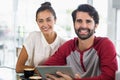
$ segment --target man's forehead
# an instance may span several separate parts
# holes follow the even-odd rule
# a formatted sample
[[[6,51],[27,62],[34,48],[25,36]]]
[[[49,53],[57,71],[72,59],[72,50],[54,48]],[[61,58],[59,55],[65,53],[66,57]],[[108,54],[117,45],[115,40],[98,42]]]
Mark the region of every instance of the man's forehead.
[[[92,19],[94,18],[90,16],[88,12],[84,12],[80,11],[76,13],[76,19]]]

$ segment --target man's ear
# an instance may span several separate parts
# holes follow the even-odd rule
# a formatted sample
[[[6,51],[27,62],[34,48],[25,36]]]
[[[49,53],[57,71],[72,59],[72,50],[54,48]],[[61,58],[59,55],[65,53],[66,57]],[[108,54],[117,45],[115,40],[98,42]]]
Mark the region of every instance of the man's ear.
[[[56,24],[56,20],[55,18],[54,24]]]
[[[95,24],[95,30],[98,26],[98,24]]]

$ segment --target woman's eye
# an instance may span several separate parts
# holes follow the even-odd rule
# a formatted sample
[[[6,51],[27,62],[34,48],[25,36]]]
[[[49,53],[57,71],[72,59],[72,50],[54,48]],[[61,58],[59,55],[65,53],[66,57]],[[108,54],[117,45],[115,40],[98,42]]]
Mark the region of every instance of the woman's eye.
[[[37,22],[42,23],[44,21],[39,21]]]

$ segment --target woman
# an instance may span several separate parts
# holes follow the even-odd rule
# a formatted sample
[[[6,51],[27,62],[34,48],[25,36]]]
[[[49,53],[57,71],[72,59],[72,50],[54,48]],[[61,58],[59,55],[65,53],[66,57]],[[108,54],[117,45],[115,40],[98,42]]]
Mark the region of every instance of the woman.
[[[53,29],[54,25],[56,22],[56,14],[54,10],[51,6],[51,3],[50,2],[46,2],[42,4],[41,5],[40,9],[39,7],[36,13],[36,21],[39,27],[40,31],[37,31],[31,32],[23,45],[23,47],[19,56],[16,66],[16,72],[23,72],[24,68],[29,68],[27,67],[33,68],[41,64],[58,49],[58,47],[64,43],[65,41],[65,40],[58,36],[54,30]]]

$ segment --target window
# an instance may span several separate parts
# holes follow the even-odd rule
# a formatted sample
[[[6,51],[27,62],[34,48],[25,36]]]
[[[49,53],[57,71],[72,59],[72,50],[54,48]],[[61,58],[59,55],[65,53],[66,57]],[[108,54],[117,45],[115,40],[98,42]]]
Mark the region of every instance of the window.
[[[55,30],[59,33],[57,34],[63,35],[61,36],[68,38],[66,39],[72,38],[77,35],[74,32],[73,24],[72,19],[71,13],[78,5],[83,3],[87,3],[87,2],[93,5],[97,10],[100,16],[100,22],[98,27],[96,31],[96,35],[99,36],[106,36],[109,34],[107,33],[108,27],[108,20],[107,22],[108,16],[108,8],[109,10],[108,4],[108,0],[104,0],[104,3],[99,0],[63,0],[65,1],[57,0],[2,0],[4,1],[0,1],[0,44],[3,43],[5,44],[5,52],[7,53],[9,52],[14,54],[11,55],[15,55],[16,50],[13,50],[17,47],[21,47],[23,43],[25,38],[28,36],[29,32],[37,30],[39,30],[38,26],[35,20],[36,10],[42,5],[40,4],[46,1],[50,1],[52,5],[53,8],[55,9],[57,17],[57,22],[55,28]],[[120,22],[119,24],[120,18],[120,10],[117,10],[117,28],[116,35],[117,37],[116,44],[117,51],[120,55],[120,38],[118,34],[120,34],[120,30],[118,26],[120,26]],[[8,61],[12,61],[15,59],[13,58],[12,58],[13,60],[5,60]],[[105,7],[104,8],[102,7],[101,6],[101,5]],[[10,63],[10,65],[14,65],[12,64]],[[9,55],[8,53],[7,56]],[[11,59],[10,57],[9,59]]]

